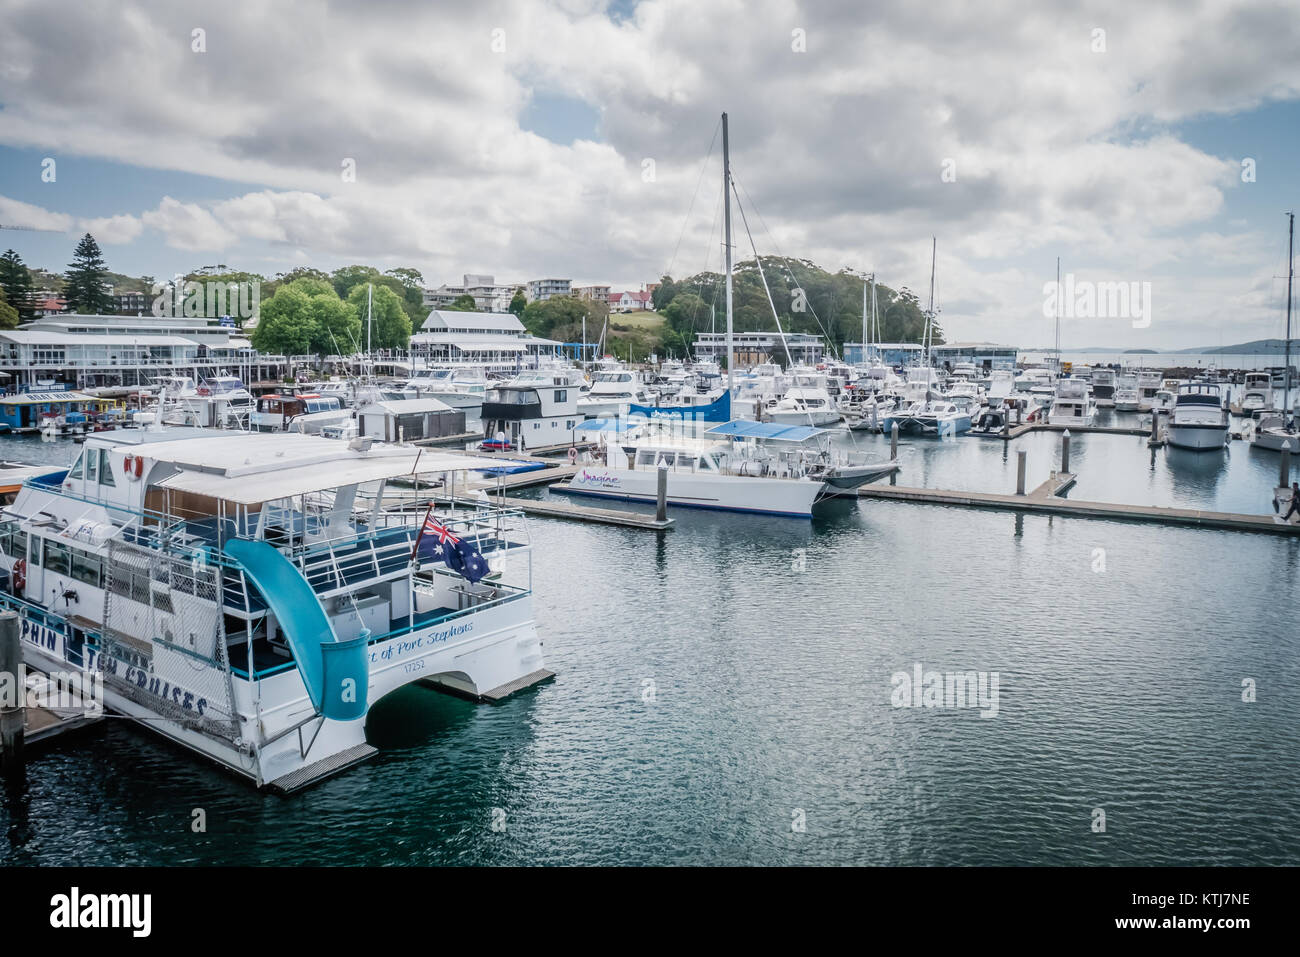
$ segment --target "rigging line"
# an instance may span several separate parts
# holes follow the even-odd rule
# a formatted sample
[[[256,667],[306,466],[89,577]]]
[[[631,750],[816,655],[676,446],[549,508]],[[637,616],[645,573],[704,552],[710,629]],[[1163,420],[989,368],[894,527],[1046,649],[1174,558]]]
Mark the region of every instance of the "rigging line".
[[[722,207],[722,201],[725,194],[719,186],[718,198],[706,245],[706,252],[703,272],[707,274],[714,234],[717,226],[718,217]],[[699,304],[692,308],[691,321],[691,329],[693,333],[697,331],[696,318]],[[710,303],[711,307],[716,303],[717,291],[717,283],[713,283],[713,297]],[[698,290],[703,291],[703,280],[696,284]],[[696,297],[702,304],[702,296]]]
[[[685,232],[689,224],[692,211],[710,159],[717,140],[718,133],[721,127],[721,119],[719,119],[714,131],[710,146],[702,165],[695,189],[683,221],[683,225],[667,270],[664,274],[671,276],[671,272],[675,264]]]
[[[778,257],[782,262],[788,277],[794,284],[797,289],[803,290],[802,284],[795,278],[788,264],[789,257],[784,254],[774,236],[755,205],[756,216],[762,227],[777,250]],[[826,326],[822,323],[810,299],[805,294],[805,301],[819,329],[825,337],[834,355],[834,340]],[[748,193],[747,189],[740,183],[740,188],[744,190],[746,197],[753,204],[752,198]],[[733,172],[733,183],[736,180]],[[739,194],[736,199],[739,203]]]
[[[733,182],[732,189],[736,194],[737,208],[740,213],[747,236],[749,237],[762,283],[775,319],[787,359],[788,367],[793,367],[793,361],[788,346],[788,342],[782,327],[766,280],[764,271],[749,228],[743,206],[740,201],[740,197]],[[811,421],[811,412],[808,413]]]

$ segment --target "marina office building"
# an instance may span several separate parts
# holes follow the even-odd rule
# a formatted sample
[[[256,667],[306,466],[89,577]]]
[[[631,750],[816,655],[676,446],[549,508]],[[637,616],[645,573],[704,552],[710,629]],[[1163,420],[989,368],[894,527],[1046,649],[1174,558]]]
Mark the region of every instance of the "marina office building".
[[[753,365],[769,361],[785,362],[787,347],[791,360],[796,364],[814,365],[822,361],[825,351],[823,337],[802,333],[780,333],[772,332],[733,332],[733,350],[737,366]],[[693,352],[697,359],[725,360],[727,354],[726,333],[698,333]]]
[[[934,366],[952,368],[961,363],[970,363],[978,370],[1015,369],[1018,353],[1016,347],[987,343],[952,343],[931,346],[931,359]],[[850,342],[843,345],[844,360],[851,365],[858,365],[877,358],[890,366],[908,366],[920,364],[923,360],[923,347],[917,343],[876,343],[866,345]]]
[[[0,330],[0,370],[11,377],[4,382],[12,389],[37,388],[40,383],[61,382],[78,389],[123,387],[128,388],[151,384],[160,375],[183,375],[197,380],[225,372],[246,380],[277,377],[287,368],[287,357],[259,355],[239,329],[221,326],[216,319],[139,316],[60,314],[42,317],[13,330]]]
[[[412,358],[422,365],[435,366],[476,365],[499,371],[537,366],[542,360],[556,357],[560,342],[528,335],[520,319],[511,313],[477,313],[441,310],[432,310],[419,331],[411,336],[409,347]]]

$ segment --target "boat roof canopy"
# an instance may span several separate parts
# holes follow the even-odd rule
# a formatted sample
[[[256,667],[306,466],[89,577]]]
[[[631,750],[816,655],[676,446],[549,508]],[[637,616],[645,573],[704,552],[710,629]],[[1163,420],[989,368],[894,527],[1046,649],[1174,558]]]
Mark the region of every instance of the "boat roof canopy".
[[[705,434],[741,438],[752,438],[768,440],[800,443],[818,435],[826,434],[828,430],[807,426],[798,426],[775,423],[764,423],[742,420],[735,420],[707,429]]]
[[[215,437],[205,440],[183,440],[143,446],[142,453],[157,460],[172,462],[180,471],[156,483],[156,487],[188,492],[247,506],[346,486],[415,475],[491,468],[499,464],[496,459],[423,449],[378,447],[362,452],[339,440],[292,434],[239,435],[235,437]]]

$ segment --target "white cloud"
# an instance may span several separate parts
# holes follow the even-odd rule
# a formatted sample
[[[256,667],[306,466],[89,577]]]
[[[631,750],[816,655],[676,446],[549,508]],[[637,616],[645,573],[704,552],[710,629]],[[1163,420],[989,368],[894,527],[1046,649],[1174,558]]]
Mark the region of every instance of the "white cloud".
[[[235,234],[220,224],[210,211],[194,203],[182,203],[169,196],[164,196],[157,209],[143,213],[141,219],[144,225],[163,232],[167,245],[177,249],[192,251],[224,250],[236,240]]]
[[[143,232],[143,224],[140,218],[127,214],[79,220],[78,231],[91,233],[101,244],[127,244],[136,239]]]
[[[7,226],[26,227],[36,229],[58,231],[70,231],[74,225],[73,217],[63,213],[53,212],[42,207],[0,195],[0,224]]]
[[[1225,296],[1243,295],[1275,266],[1273,236],[1219,221],[1237,178],[1236,160],[1209,154],[1179,139],[1176,123],[1300,96],[1300,21],[1286,4],[1079,3],[1031,4],[799,3],[792,0],[644,0],[617,23],[597,0],[413,3],[302,3],[290,14],[247,0],[216,7],[195,0],[82,7],[58,0],[0,0],[7,28],[0,40],[0,141],[248,182],[248,192],[222,201],[163,199],[156,210],[108,218],[101,229],[126,242],[148,225],[183,251],[285,246],[274,262],[414,264],[434,281],[477,270],[512,279],[558,273],[630,286],[653,278],[670,262],[719,112],[731,112],[734,170],[784,251],[831,267],[875,268],[890,284],[925,285],[931,233],[938,235],[948,331],[962,338],[1026,338],[1038,335],[1042,285],[1058,254],[1074,265],[1161,282],[1180,321],[1211,321]],[[598,111],[603,141],[559,145],[520,128],[519,119],[536,91],[576,98]],[[708,232],[718,197],[717,145],[673,268],[678,274],[717,264],[717,239]],[[1246,302],[1242,311],[1258,322],[1271,321],[1271,308]],[[207,53],[190,51],[193,26],[207,29]],[[1095,27],[1106,29],[1106,53],[1089,48]],[[790,49],[794,28],[806,31],[807,53]],[[340,178],[342,159],[356,159],[356,182]],[[750,214],[761,250],[774,251],[766,232]],[[957,182],[941,182],[941,163],[956,162]],[[654,182],[641,178],[646,158],[656,161]]]

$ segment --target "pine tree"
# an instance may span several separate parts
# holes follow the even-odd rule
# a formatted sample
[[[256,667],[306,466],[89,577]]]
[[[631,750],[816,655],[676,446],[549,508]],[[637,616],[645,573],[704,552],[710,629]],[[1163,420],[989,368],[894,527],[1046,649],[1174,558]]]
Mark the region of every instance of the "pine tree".
[[[0,286],[9,305],[16,310],[21,321],[27,321],[35,318],[35,306],[30,273],[20,256],[12,249],[8,249],[0,258]]]
[[[112,297],[104,290],[104,282],[108,273],[100,248],[91,234],[87,233],[79,242],[74,253],[74,259],[65,275],[65,296],[70,308],[78,313],[90,315],[107,313],[112,308]]]

